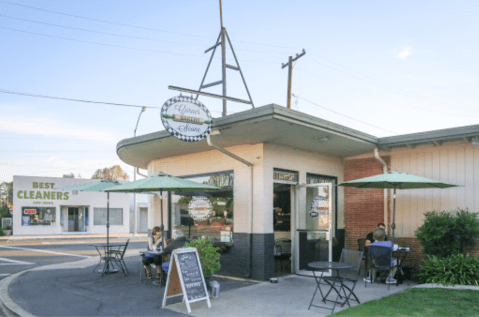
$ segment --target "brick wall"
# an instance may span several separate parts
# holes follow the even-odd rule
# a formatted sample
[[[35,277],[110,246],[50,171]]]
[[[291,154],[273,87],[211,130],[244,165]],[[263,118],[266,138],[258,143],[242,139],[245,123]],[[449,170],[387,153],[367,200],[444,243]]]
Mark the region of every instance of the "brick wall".
[[[384,200],[383,189],[363,189],[344,187],[344,194],[345,242],[345,248],[349,249],[358,250],[357,238],[365,238],[368,233],[373,231],[379,222],[385,222],[384,215]],[[383,173],[382,165],[374,158],[366,158],[368,159],[345,160],[344,181],[352,180],[375,175]],[[415,252],[408,254],[403,266],[418,268],[422,264],[421,259],[427,259],[424,248],[419,240],[415,237],[408,237],[404,238],[396,238],[395,243],[401,246],[411,248]],[[476,241],[475,247],[465,250],[464,254],[468,253],[471,255],[479,256],[479,241]],[[388,210],[389,226],[392,222],[391,199],[391,195],[388,195]],[[381,157],[387,163],[390,171],[390,157]]]
[[[385,222],[384,217],[384,200],[383,189],[361,189],[348,187],[344,187],[344,207],[345,229],[346,238],[345,241],[345,247],[349,249],[357,250],[357,239],[361,238],[365,238],[368,233],[373,231],[379,222]],[[374,158],[366,158],[368,159],[345,160],[344,177],[344,181],[352,180],[384,173],[383,172],[383,166]],[[389,165],[389,157],[381,157]]]

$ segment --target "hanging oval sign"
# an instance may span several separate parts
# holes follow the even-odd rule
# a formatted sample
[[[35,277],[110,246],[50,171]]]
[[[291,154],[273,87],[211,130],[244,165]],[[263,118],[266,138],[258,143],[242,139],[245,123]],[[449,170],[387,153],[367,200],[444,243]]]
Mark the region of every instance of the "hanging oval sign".
[[[193,197],[190,202],[188,208],[188,212],[191,218],[198,221],[204,220],[208,219],[211,215],[212,211],[212,205],[208,198],[201,196],[197,196],[199,197]]]
[[[208,109],[199,101],[192,97],[180,96],[179,96],[168,99],[161,108],[161,120],[166,130],[173,136],[185,142],[195,142],[200,141],[207,137],[210,133],[212,128],[212,117]]]

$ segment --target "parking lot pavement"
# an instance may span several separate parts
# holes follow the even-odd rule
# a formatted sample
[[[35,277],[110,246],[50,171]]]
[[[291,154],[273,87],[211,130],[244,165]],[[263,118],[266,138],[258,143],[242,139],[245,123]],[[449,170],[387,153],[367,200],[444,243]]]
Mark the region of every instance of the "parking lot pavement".
[[[168,309],[160,309],[165,288],[150,283],[140,283],[139,277],[140,271],[140,257],[133,256],[125,260],[130,273],[126,276],[121,272],[102,276],[98,273],[92,271],[94,262],[90,262],[90,266],[82,268],[41,270],[29,271],[19,276],[9,285],[9,295],[12,300],[28,312],[37,316],[150,316],[154,315],[165,316],[183,316],[184,314]],[[250,285],[256,283],[243,281],[219,278],[223,292]],[[169,300],[170,304],[176,302]],[[181,302],[181,296],[177,301]]]

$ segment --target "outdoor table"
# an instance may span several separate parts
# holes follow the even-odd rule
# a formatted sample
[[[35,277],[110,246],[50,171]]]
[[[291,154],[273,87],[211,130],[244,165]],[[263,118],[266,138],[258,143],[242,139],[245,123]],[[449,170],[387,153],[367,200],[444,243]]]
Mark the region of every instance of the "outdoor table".
[[[89,245],[95,247],[95,248],[99,254],[100,258],[100,260],[99,264],[95,267],[94,271],[101,263],[103,257],[105,264],[103,270],[98,270],[99,273],[106,274],[116,273],[119,271],[118,270],[114,268],[112,263],[110,263],[112,257],[111,253],[112,249],[118,250],[122,247],[126,246],[126,242],[124,243],[109,243],[91,244]],[[102,248],[104,256],[102,256]]]
[[[399,275],[400,273],[403,277],[405,281],[406,279],[404,273],[402,269],[402,265],[404,261],[408,254],[414,252],[412,249],[407,250],[402,248],[400,249],[399,249],[392,251],[392,257],[396,259],[397,261],[397,267],[398,277],[399,277]],[[397,280],[396,286],[397,285],[399,284],[399,278]],[[406,280],[408,281],[408,287],[410,284],[410,280]]]
[[[312,303],[319,288],[321,294],[323,303],[329,301],[334,303],[332,310],[333,314],[337,304],[341,304],[342,307],[346,302],[350,306],[349,300],[345,290],[344,289],[344,285],[340,276],[340,270],[352,268],[354,264],[347,263],[319,261],[321,262],[314,262],[308,263],[308,267],[312,269],[313,274],[316,281],[317,285],[310,304],[307,310],[309,310],[311,306],[327,309],[332,309],[329,307],[313,305]],[[333,284],[328,283],[326,284],[321,282],[324,278],[324,270],[336,270],[336,274],[333,278]],[[337,293],[336,300],[329,300],[326,298],[332,290],[333,288]],[[324,297],[320,284],[331,286],[329,290]],[[340,296],[341,289],[343,289],[345,296],[345,301],[343,302],[337,301]],[[341,286],[338,291],[334,286],[337,280],[339,281]],[[321,276],[316,276],[316,271],[321,271]]]
[[[142,258],[148,253],[148,254],[161,255],[162,253],[162,252],[158,250],[156,251],[144,250],[140,250],[139,252]],[[154,281],[152,282],[153,284],[161,286],[161,280],[159,281]],[[143,267],[143,263],[139,263],[141,264],[140,273],[140,283],[141,281],[141,273],[144,268]],[[163,262],[163,256],[160,256],[161,262],[162,264]],[[161,270],[161,266],[160,264],[160,268]]]

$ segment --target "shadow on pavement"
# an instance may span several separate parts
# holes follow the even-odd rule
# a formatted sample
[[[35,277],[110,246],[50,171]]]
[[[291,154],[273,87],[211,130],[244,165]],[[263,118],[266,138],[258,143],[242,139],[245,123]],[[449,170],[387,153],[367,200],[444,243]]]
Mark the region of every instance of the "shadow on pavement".
[[[144,280],[140,283],[139,277],[140,271],[140,258],[124,260],[130,272],[126,277],[122,272],[101,276],[100,272],[92,272],[94,265],[87,268],[31,271],[18,277],[9,287],[9,295],[15,302],[33,315],[44,316],[160,316],[183,316],[183,314],[166,309],[161,309],[162,300],[165,287],[161,287],[149,282],[145,285]],[[243,287],[257,283],[223,278],[215,278],[219,281],[222,292]],[[174,300],[169,299],[167,304],[173,304]],[[181,302],[181,297],[176,301]]]

